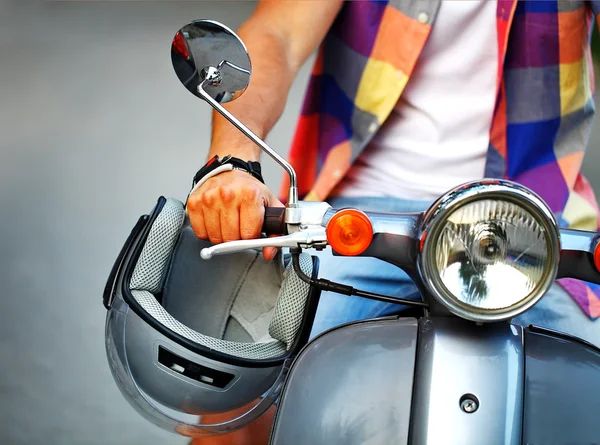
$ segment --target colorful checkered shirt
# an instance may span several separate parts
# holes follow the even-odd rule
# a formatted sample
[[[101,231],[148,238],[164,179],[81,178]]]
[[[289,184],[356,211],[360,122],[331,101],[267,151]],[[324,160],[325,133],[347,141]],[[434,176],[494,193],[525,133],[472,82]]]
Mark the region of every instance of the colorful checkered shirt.
[[[600,220],[598,206],[592,188],[580,172],[595,110],[592,97],[594,83],[590,47],[592,21],[600,10],[600,1],[533,1],[499,0],[497,4],[497,20],[499,59],[497,78],[498,95],[491,128],[485,176],[514,180],[538,192],[553,210],[561,226],[596,231]],[[289,158],[298,175],[299,194],[306,200],[326,200],[340,180],[392,111],[409,79],[434,23],[441,0],[376,0],[346,2],[320,48],[313,70]],[[560,283],[591,319],[600,318],[600,286],[571,279],[561,279]],[[286,189],[288,182],[284,181],[282,191]]]

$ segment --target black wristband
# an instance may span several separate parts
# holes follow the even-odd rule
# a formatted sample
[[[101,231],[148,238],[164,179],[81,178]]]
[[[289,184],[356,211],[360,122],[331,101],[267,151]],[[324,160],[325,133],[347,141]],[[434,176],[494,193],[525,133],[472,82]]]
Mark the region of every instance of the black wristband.
[[[259,162],[251,161],[244,161],[238,158],[227,156],[222,159],[215,155],[198,171],[194,177],[192,187],[193,187],[206,175],[220,166],[227,164],[232,164],[235,169],[241,170],[245,171],[264,184],[264,180],[261,173],[261,166]]]

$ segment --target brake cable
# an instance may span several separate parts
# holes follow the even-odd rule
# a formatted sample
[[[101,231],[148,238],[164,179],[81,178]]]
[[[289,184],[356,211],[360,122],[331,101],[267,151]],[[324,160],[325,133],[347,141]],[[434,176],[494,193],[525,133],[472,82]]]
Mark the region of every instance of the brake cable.
[[[426,302],[388,296],[371,292],[355,289],[354,287],[333,282],[322,278],[314,279],[305,274],[301,269],[299,257],[302,249],[296,248],[291,248],[290,251],[292,258],[293,269],[301,280],[323,291],[328,291],[350,296],[358,296],[373,300],[395,304],[403,304],[409,306],[420,307],[428,310],[429,306]]]

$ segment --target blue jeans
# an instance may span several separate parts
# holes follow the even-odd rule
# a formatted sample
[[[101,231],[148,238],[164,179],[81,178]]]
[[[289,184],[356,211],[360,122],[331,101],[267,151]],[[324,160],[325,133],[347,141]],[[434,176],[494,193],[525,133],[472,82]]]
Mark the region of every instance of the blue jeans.
[[[318,256],[320,260],[319,277],[351,286],[359,289],[402,298],[420,299],[420,295],[412,280],[398,267],[374,258],[333,256],[329,248],[321,252],[310,251],[312,255]],[[555,284],[551,289],[533,308],[513,319],[513,323],[524,326],[533,324],[574,335],[600,346],[600,322],[594,322],[587,317],[575,302],[559,285]],[[328,329],[347,322],[401,313],[407,306],[381,302],[359,297],[341,295],[329,292],[322,292],[313,327],[311,337]],[[328,201],[334,208],[355,207],[364,211],[395,212],[411,212],[425,210],[431,203],[427,201],[411,201],[394,198],[359,198],[337,197]]]

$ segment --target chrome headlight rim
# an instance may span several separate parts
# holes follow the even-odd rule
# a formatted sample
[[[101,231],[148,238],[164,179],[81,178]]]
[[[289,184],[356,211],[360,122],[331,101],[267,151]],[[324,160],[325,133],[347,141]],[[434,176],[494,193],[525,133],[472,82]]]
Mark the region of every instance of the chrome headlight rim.
[[[558,273],[560,253],[560,230],[554,214],[541,197],[531,190],[513,181],[492,179],[486,179],[468,182],[451,190],[435,201],[423,215],[421,224],[419,250],[417,265],[424,284],[434,298],[441,303],[452,313],[462,318],[477,322],[496,322],[510,319],[528,310],[540,300],[553,284]],[[546,246],[548,250],[548,263],[544,274],[535,289],[526,297],[508,307],[497,309],[488,309],[476,308],[460,301],[447,289],[434,265],[435,245],[449,216],[462,207],[474,202],[489,199],[501,199],[521,207],[530,213],[543,228],[546,236]]]

